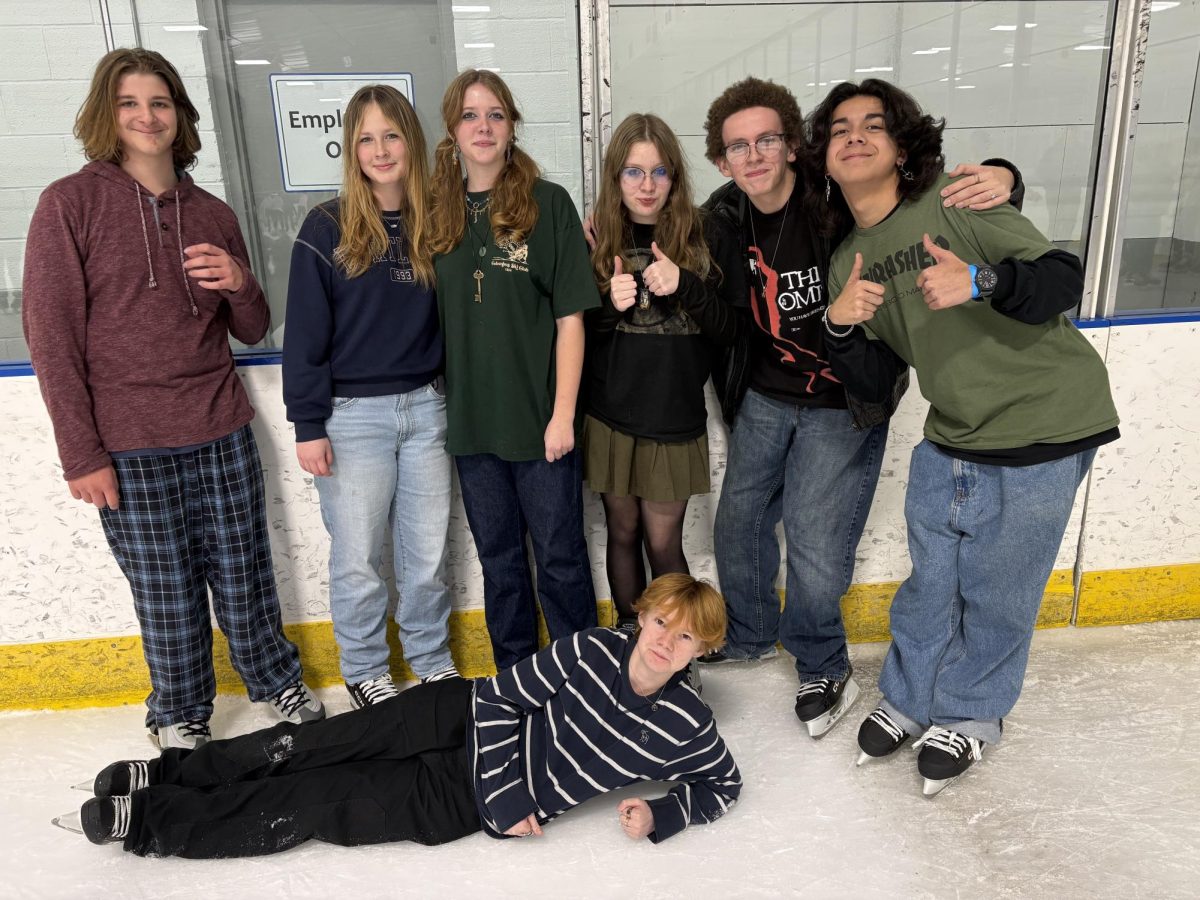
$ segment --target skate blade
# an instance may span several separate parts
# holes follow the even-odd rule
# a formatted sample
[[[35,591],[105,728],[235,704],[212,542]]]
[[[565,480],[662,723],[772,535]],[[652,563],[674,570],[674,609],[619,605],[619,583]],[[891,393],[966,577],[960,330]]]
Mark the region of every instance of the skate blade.
[[[84,791],[90,794],[94,794],[95,783],[94,779],[71,785],[72,789]]]
[[[935,796],[956,780],[957,776],[946,779],[932,779],[924,778],[923,792],[924,796],[931,797]]]
[[[837,723],[852,707],[859,697],[860,689],[854,680],[850,679],[843,691],[842,697],[837,705],[824,714],[804,723],[807,728],[811,738],[820,738],[834,727]]]
[[[51,821],[52,824],[60,828],[79,834],[84,834],[81,818],[81,810],[75,810],[55,817]]]
[[[874,757],[864,751],[861,750],[855,766],[861,766],[874,759]]]

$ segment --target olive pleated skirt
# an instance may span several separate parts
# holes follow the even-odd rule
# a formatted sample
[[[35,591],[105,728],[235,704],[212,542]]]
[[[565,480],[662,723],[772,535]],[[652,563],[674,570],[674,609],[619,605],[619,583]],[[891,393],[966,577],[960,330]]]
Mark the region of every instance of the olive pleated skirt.
[[[590,415],[585,417],[583,435],[584,477],[593,491],[656,501],[679,501],[711,491],[707,434],[693,440],[676,443],[666,443],[636,437],[614,430]]]

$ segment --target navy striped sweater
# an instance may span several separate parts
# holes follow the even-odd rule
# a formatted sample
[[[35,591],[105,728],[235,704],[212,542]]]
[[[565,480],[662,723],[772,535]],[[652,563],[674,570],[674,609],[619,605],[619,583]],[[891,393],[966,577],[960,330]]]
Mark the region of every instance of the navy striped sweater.
[[[468,746],[474,777],[477,804],[486,831],[495,838],[533,812],[542,824],[596,795],[642,781],[676,782],[666,796],[649,801],[655,827],[649,838],[657,843],[693,824],[712,822],[733,807],[741,788],[740,772],[719,735],[710,709],[677,672],[657,694],[640,698],[631,688],[628,675],[629,658],[635,642],[628,633],[593,628],[562,639],[493,678],[476,681]]]

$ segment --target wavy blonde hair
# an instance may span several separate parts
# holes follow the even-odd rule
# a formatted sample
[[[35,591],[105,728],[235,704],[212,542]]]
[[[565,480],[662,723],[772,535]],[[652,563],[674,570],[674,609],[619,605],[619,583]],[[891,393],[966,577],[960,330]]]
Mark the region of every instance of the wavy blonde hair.
[[[183,171],[194,166],[201,144],[198,132],[199,113],[189,98],[180,76],[172,64],[158,52],[139,48],[118,48],[106,54],[97,64],[88,93],[76,116],[73,133],[82,144],[86,159],[120,164],[124,156],[117,131],[116,100],[121,80],[128,74],[145,74],[159,76],[165,83],[176,109],[177,132],[172,145],[173,164]]]
[[[682,148],[675,134],[662,119],[652,114],[631,114],[620,123],[613,133],[603,164],[598,197],[593,214],[593,224],[597,243],[592,255],[593,270],[600,289],[605,291],[613,275],[613,257],[621,256],[630,272],[630,261],[625,255],[632,242],[630,218],[622,200],[621,173],[635,144],[649,142],[656,148],[672,180],[667,200],[654,226],[654,240],[665,255],[673,262],[704,279],[714,266],[704,237],[702,214],[693,204],[690,180]]]
[[[356,147],[366,112],[375,104],[390,125],[396,129],[405,144],[406,169],[403,206],[409,259],[418,282],[425,287],[433,286],[434,274],[428,238],[429,193],[430,178],[425,138],[415,111],[405,96],[393,86],[377,84],[362,87],[353,95],[343,114],[342,188],[339,195],[339,220],[340,240],[334,255],[350,279],[367,272],[375,258],[383,256],[387,249],[388,237],[381,219],[381,208],[358,161]]]
[[[507,162],[490,194],[489,219],[497,243],[520,243],[526,239],[535,226],[539,210],[533,196],[533,185],[541,173],[535,161],[517,145],[516,129],[522,119],[511,92],[499,75],[487,70],[467,69],[458,75],[447,88],[442,102],[442,113],[446,134],[436,147],[432,194],[431,239],[432,253],[439,254],[449,253],[462,241],[466,231],[465,186],[456,151],[454,132],[461,120],[465,93],[474,84],[482,85],[496,97],[513,130]]]

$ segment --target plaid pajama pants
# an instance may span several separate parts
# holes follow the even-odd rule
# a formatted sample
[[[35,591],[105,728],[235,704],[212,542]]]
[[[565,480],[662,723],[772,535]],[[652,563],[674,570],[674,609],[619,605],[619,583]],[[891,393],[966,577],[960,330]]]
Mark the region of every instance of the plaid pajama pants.
[[[208,596],[211,588],[213,613],[229,645],[232,665],[243,681],[252,701],[267,700],[302,677],[297,648],[283,634],[265,515],[264,486],[258,451],[249,425],[206,446],[181,454],[113,459],[119,487],[119,509],[100,511],[104,532],[118,564],[130,583],[152,685],[146,722],[161,727],[189,720],[211,718],[216,687],[212,658],[212,635]]]

